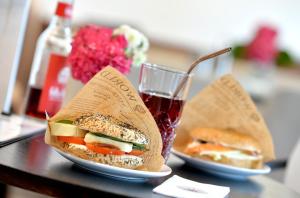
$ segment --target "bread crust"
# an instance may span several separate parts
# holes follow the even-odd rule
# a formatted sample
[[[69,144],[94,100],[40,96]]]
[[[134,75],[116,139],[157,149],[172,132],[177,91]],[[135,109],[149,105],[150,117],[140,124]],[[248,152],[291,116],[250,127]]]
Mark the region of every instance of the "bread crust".
[[[68,143],[59,143],[61,144],[56,144],[55,147],[64,152],[72,154],[83,159],[94,161],[98,163],[100,163],[118,167],[130,169],[140,169],[138,168],[143,166],[144,160],[140,157],[132,155],[107,155],[96,153],[87,149],[88,150],[81,149],[73,146]]]
[[[139,144],[143,144],[145,145],[149,144],[149,141],[145,135],[138,129],[109,115],[104,115],[97,113],[93,114],[87,114],[80,117],[74,121],[74,124],[78,126],[80,129],[87,130],[94,133],[100,133],[108,136],[115,137],[121,139],[125,141],[131,142]]]
[[[217,144],[221,144],[221,145],[241,150],[251,151],[254,152],[261,153],[261,148],[257,140],[254,138],[248,135],[234,131],[230,130],[217,129],[213,128],[196,128],[190,132],[190,134],[193,139],[200,140]]]
[[[263,165],[262,157],[255,160],[243,159],[239,159],[229,158],[225,156],[222,155],[220,159],[218,160],[214,160],[212,156],[206,155],[195,154],[191,156],[197,158],[211,161],[219,163],[233,166],[242,168],[255,169],[260,169],[264,166]]]

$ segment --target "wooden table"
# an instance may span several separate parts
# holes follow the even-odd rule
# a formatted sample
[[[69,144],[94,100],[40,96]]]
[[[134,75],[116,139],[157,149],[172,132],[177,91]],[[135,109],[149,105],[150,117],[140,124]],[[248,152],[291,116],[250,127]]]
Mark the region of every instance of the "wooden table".
[[[72,162],[68,161],[57,153],[50,147],[44,143],[43,136],[38,136],[20,141],[7,146],[0,149],[0,181],[4,183],[37,192],[49,195],[62,197],[81,196],[89,197],[97,195],[101,195],[101,197],[141,197],[145,198],[156,197],[161,197],[161,195],[152,193],[152,189],[164,181],[167,177],[160,179],[152,179],[145,183],[135,183],[116,180],[111,178],[99,175],[95,175],[75,166]],[[195,181],[231,187],[230,197],[287,197],[300,197],[297,193],[293,192],[283,185],[265,176],[256,176],[244,181],[233,181],[213,176],[184,165],[184,162],[174,156],[171,156],[168,164],[173,170],[172,175],[175,174]]]

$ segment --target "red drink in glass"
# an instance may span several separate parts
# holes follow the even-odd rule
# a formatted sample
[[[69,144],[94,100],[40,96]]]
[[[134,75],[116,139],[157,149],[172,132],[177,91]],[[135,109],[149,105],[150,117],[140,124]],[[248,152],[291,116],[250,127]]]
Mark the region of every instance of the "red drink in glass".
[[[30,87],[28,98],[27,107],[26,105],[25,113],[28,115],[42,119],[45,119],[45,112],[39,112],[38,109],[39,102],[38,104],[42,91],[42,90],[38,88]]]
[[[47,109],[44,110],[42,110],[39,108],[40,100],[42,93],[42,89],[33,87],[30,87],[29,90],[28,98],[25,109],[25,114],[36,118],[42,119],[46,119],[45,112],[45,110],[46,110],[48,115],[51,117],[55,115],[59,110],[61,107],[62,102],[61,100],[57,100],[53,102],[47,104]]]
[[[140,92],[140,95],[144,102],[147,107],[153,116],[157,124],[161,134],[163,145],[162,155],[166,160],[170,153],[170,152],[175,136],[175,129],[179,121],[184,103],[184,101],[179,99],[173,99],[169,96],[165,94],[158,93],[152,92]]]
[[[172,145],[175,138],[175,129],[179,122],[185,99],[187,95],[190,82],[190,75],[185,72],[180,71],[172,69],[168,67],[152,64],[147,63],[143,63],[141,67],[139,79],[139,92],[142,99],[149,110],[153,116],[160,131],[163,145],[162,154],[166,162],[169,156]],[[174,96],[175,91],[182,81],[186,82],[181,88],[179,92]]]

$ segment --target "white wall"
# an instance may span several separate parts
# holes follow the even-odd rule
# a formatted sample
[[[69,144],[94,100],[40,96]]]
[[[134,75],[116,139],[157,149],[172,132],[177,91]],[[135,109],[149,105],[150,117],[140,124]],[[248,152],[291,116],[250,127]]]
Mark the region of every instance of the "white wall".
[[[139,28],[152,38],[161,41],[186,46],[198,50],[206,50],[246,39],[250,39],[259,24],[269,23],[279,28],[279,45],[284,48],[288,49],[300,59],[300,0],[253,0],[249,1],[243,0],[144,0],[75,0],[74,18],[75,22],[92,22],[96,21],[115,24],[124,23],[129,23]],[[36,7],[41,13],[45,13],[48,17],[53,12],[55,5],[55,1],[43,0],[35,0]]]
[[[15,84],[19,62],[20,57],[22,50],[24,36],[29,12],[30,4],[30,0],[1,0],[0,3],[0,72],[1,70],[0,79],[0,112],[10,113],[10,110],[13,93],[13,88]]]

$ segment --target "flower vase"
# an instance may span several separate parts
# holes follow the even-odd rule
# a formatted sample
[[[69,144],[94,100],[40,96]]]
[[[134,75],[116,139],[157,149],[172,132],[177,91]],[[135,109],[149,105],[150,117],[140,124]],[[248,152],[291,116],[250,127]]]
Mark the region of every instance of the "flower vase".
[[[68,82],[67,83],[66,87],[65,91],[66,90],[63,102],[63,106],[65,106],[78,92],[84,85],[81,81],[73,79],[74,78],[69,78]]]
[[[253,98],[258,100],[268,98],[274,94],[276,86],[276,67],[274,64],[270,63],[265,63],[253,61],[236,61],[236,62],[233,68],[233,72],[242,85]]]

